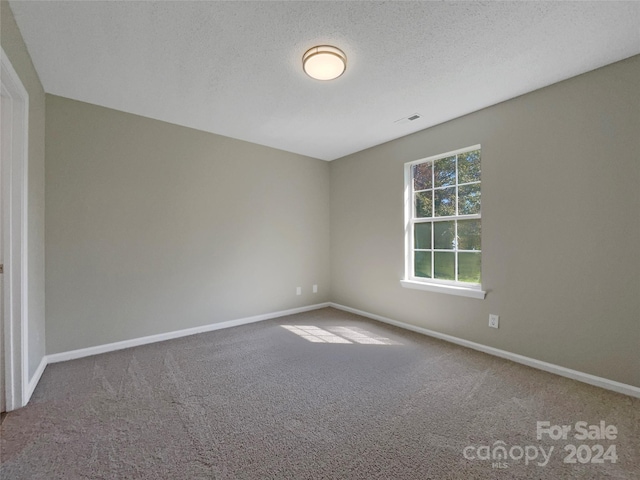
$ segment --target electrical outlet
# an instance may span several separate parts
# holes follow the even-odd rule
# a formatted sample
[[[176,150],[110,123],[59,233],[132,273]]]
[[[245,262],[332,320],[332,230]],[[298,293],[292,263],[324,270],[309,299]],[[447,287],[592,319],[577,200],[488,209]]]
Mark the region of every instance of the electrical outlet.
[[[318,291],[318,287],[317,285],[313,285],[313,293],[317,293]]]
[[[490,314],[489,317],[489,327],[496,328],[496,329],[499,328],[499,317],[498,315]]]
[[[301,287],[297,287],[296,290],[296,295],[301,295],[302,293],[302,289]]]

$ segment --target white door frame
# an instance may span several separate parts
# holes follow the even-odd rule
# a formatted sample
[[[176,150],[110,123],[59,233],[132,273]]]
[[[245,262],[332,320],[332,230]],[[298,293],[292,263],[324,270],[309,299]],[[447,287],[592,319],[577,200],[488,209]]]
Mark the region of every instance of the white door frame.
[[[4,211],[2,228],[4,255],[4,328],[5,380],[6,411],[10,411],[25,406],[29,396],[28,334],[27,285],[27,224],[28,126],[29,96],[3,49],[1,49],[1,68],[0,81],[3,95],[11,99],[12,122],[9,129],[2,126],[2,142],[10,142],[11,152],[7,159],[3,156],[0,162],[2,186],[2,206]]]

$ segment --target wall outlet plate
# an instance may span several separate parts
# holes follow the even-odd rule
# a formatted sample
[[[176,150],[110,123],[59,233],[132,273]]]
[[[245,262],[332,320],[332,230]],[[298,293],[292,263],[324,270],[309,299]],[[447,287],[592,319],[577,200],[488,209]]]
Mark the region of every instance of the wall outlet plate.
[[[302,293],[302,289],[301,287],[297,287],[296,290],[296,295],[301,295]]]
[[[498,315],[490,314],[489,317],[489,327],[496,328],[496,329],[499,328],[499,317]]]
[[[313,287],[312,291],[314,292],[312,293],[317,293],[318,291],[318,286],[314,284]]]

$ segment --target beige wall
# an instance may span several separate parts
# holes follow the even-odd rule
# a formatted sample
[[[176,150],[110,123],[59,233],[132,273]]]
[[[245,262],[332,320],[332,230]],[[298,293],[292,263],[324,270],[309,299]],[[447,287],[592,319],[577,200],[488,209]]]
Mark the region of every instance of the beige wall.
[[[29,379],[32,377],[45,354],[45,332],[44,225],[45,206],[44,189],[44,160],[45,150],[44,146],[45,126],[45,96],[44,91],[7,1],[3,0],[0,3],[0,43],[29,95],[28,196],[28,310],[28,365]]]
[[[332,301],[348,306],[526,356],[640,387],[640,102],[639,86],[640,60],[637,56],[389,143],[331,162],[331,273]],[[401,288],[399,281],[403,275],[403,163],[475,144],[482,144],[483,286],[489,292],[485,301]],[[487,328],[489,313],[500,314],[500,330]]]
[[[318,160],[47,94],[46,111],[46,204],[46,226],[47,350],[49,354],[325,302],[329,299],[329,163]],[[319,294],[311,293],[311,285],[319,284]],[[304,295],[296,296],[296,286],[302,286]]]

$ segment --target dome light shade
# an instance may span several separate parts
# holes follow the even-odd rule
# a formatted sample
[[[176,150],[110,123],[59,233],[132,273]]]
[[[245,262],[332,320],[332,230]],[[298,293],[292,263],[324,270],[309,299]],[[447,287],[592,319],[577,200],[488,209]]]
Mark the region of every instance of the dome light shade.
[[[315,79],[322,80],[332,80],[342,75],[346,69],[346,56],[343,51],[335,47],[326,45],[316,46],[306,51],[302,58],[303,68],[306,74]]]

